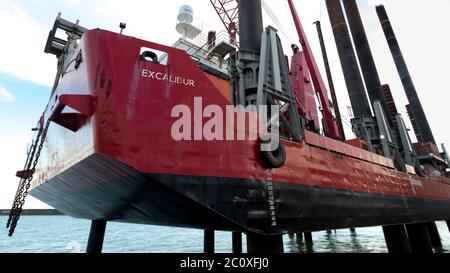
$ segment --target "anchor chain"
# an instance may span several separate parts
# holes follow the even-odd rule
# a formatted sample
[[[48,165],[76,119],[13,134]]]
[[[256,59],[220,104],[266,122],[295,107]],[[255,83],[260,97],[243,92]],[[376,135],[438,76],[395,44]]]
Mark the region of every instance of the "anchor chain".
[[[34,173],[44,144],[50,123],[50,120],[48,120],[44,128],[40,128],[37,136],[34,143],[33,143],[27,158],[25,171],[25,175],[20,181],[9,217],[6,228],[9,228],[9,236],[12,237],[14,233],[22,212],[26,197],[28,196],[28,192],[30,188]]]
[[[12,208],[10,211],[9,216],[6,227],[8,229],[10,226],[12,219],[13,216],[17,208],[17,206],[20,194],[23,190],[22,190],[25,179],[21,177],[16,193]],[[36,150],[35,147],[37,147],[37,144],[39,140],[42,130],[43,129],[39,129],[39,133],[36,138],[36,139],[32,144],[27,153],[27,158],[24,165],[23,170],[26,170],[30,168],[29,164],[31,164],[30,158],[33,158]]]

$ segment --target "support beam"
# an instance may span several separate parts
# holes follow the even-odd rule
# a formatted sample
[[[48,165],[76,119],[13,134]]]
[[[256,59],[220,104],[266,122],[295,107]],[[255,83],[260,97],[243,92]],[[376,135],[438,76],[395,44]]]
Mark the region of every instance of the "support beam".
[[[239,254],[243,253],[242,240],[242,233],[240,232],[233,232],[232,235],[232,249],[234,254]]]
[[[252,233],[247,233],[247,249],[249,254],[261,254],[280,253],[284,253],[283,239],[282,235],[273,236],[269,236]]]
[[[215,231],[213,230],[205,230],[204,233],[204,253],[207,254],[214,254],[215,252]]]
[[[406,253],[412,253],[411,247],[406,230],[404,225],[395,225],[391,226],[383,226],[383,230],[385,238],[386,243],[389,253],[393,254]]]
[[[410,224],[406,225],[406,227],[409,239],[413,253],[433,253],[432,245],[431,244],[431,240],[428,232],[427,225],[423,223],[418,223],[416,224]]]
[[[430,223],[426,223],[428,232],[430,237],[433,248],[438,248],[438,249],[442,247],[442,244],[438,229],[435,222],[428,222]]]
[[[101,220],[93,220],[91,224],[90,232],[88,242],[86,253],[91,254],[98,254],[102,253],[104,238],[106,229],[107,221]]]
[[[303,233],[296,233],[297,239],[298,240],[303,240]]]

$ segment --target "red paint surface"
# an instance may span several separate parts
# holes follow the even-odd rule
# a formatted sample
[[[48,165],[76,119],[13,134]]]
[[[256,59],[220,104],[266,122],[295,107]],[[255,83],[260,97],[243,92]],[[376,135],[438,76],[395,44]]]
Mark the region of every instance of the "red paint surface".
[[[340,136],[337,124],[331,112],[331,110],[328,96],[328,92],[313,54],[312,49],[308,41],[307,36],[305,32],[299,17],[296,9],[292,0],[289,0],[288,2],[296,28],[298,34],[299,40],[304,52],[306,62],[309,68],[311,75],[312,81],[317,92],[322,105],[323,110],[323,123],[325,134],[330,137],[336,139],[341,139],[345,136]]]
[[[303,117],[314,122],[316,128],[320,128],[320,124],[318,115],[317,110],[316,95],[309,74],[309,72],[305,57],[303,52],[299,52],[292,55],[290,80],[295,95],[298,99],[298,103],[299,111]]]
[[[224,109],[229,102],[187,54],[180,50],[101,30],[93,30],[86,33],[80,46],[83,51],[83,61],[78,70],[70,68],[62,80],[46,112],[46,119],[50,115],[52,107],[56,102],[56,97],[65,94],[91,95],[97,98],[96,112],[79,131],[73,132],[55,124],[51,126],[33,187],[40,185],[94,153],[101,153],[116,159],[143,173],[242,178],[266,181],[270,177],[273,181],[358,192],[365,192],[393,196],[403,196],[450,201],[450,180],[442,177],[427,179],[395,171],[391,160],[338,141],[306,132],[306,142],[300,143],[285,141],[287,160],[282,168],[269,171],[262,166],[258,151],[257,141],[174,141],[171,136],[171,126],[177,119],[171,117],[172,106],[182,104],[193,107],[194,97],[202,96],[204,105],[215,104]],[[181,85],[142,77],[142,68],[195,80],[195,87]],[[138,57],[142,46],[169,53],[168,66],[141,61]]]

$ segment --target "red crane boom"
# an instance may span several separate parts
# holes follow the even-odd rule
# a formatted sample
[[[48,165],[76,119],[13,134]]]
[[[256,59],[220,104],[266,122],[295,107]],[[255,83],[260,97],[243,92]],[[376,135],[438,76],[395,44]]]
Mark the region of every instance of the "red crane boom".
[[[310,46],[296,9],[292,0],[288,0],[289,5],[293,18],[298,34],[300,43],[302,46],[309,69],[314,86],[319,96],[322,105],[324,122],[323,123],[325,135],[332,138],[337,139],[341,139],[344,137],[340,135],[336,121],[332,114],[329,101],[328,94],[325,84],[321,75],[317,64],[314,57]]]
[[[224,25],[230,35],[231,40],[237,44],[237,39],[239,35],[239,26],[238,19],[239,15],[238,8],[238,4],[237,0],[210,0],[211,4],[212,4]]]

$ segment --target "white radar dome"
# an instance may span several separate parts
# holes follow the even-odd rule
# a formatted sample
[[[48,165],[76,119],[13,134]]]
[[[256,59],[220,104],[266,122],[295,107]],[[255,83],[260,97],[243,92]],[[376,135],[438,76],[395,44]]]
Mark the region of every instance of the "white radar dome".
[[[188,38],[190,39],[194,39],[199,35],[201,34],[201,30],[197,27],[192,25],[194,12],[193,11],[192,7],[188,5],[184,5],[180,7],[179,12],[177,17],[177,21],[176,30],[182,35],[184,39]]]
[[[189,24],[193,22],[193,9],[191,6],[187,5],[184,5],[180,7],[177,19],[178,19],[178,21],[183,23],[187,23]]]

